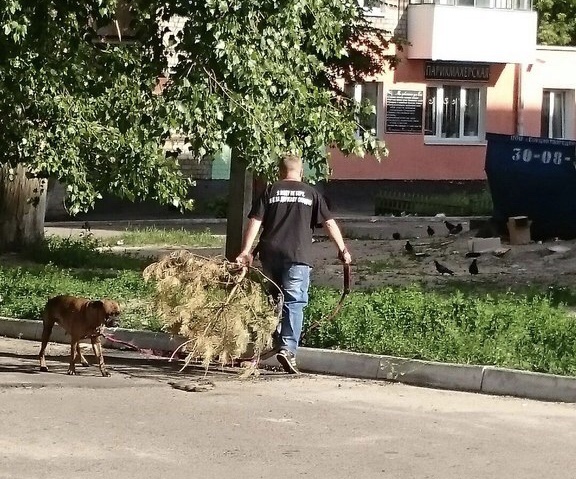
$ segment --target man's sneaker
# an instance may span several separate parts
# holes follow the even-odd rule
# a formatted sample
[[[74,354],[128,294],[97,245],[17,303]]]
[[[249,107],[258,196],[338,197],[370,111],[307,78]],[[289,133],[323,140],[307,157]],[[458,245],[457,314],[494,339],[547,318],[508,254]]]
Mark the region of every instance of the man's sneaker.
[[[293,374],[299,374],[300,372],[297,367],[296,362],[295,356],[290,350],[282,349],[277,353],[276,358],[283,368],[286,373]]]

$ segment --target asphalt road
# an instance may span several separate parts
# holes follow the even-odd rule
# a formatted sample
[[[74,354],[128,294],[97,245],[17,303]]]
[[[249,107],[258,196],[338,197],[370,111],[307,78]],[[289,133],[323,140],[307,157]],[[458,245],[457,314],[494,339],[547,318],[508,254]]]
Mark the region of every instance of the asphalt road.
[[[404,479],[519,478],[576,478],[576,404],[559,404],[411,387],[405,385],[306,375],[295,377],[269,372],[254,380],[239,380],[236,373],[212,371],[207,374],[216,387],[206,392],[186,392],[169,386],[171,380],[193,385],[203,376],[196,371],[181,374],[165,362],[131,354],[105,351],[113,377],[101,378],[96,367],[82,368],[78,377],[66,376],[68,347],[51,343],[48,352],[49,373],[38,373],[38,342],[0,338],[0,479],[113,477],[127,479],[187,477],[192,478],[395,478]]]

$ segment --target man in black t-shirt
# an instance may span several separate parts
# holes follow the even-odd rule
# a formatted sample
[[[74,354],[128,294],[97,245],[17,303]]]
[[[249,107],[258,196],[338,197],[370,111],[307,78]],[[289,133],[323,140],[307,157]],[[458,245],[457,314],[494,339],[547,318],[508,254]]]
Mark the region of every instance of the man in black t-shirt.
[[[313,187],[302,182],[303,168],[302,160],[294,155],[287,155],[280,162],[280,180],[269,186],[253,204],[249,216],[249,221],[243,240],[242,250],[236,259],[239,263],[250,265],[253,260],[251,248],[262,225],[262,230],[258,246],[258,250],[264,273],[281,288],[284,298],[281,322],[278,326],[274,347],[278,350],[276,357],[287,373],[298,373],[296,362],[296,353],[302,328],[303,311],[308,302],[308,293],[310,277],[312,237],[313,230],[319,223],[324,226],[329,236],[338,248],[338,257],[345,263],[351,263],[351,257],[344,243],[341,233],[328,208],[324,199]]]

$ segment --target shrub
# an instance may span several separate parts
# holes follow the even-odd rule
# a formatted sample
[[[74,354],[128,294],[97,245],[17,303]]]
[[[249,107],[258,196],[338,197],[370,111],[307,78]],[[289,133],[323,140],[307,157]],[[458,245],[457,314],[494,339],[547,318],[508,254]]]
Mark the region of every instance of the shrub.
[[[80,238],[64,238],[52,236],[39,242],[33,247],[26,249],[23,254],[23,258],[42,264],[50,264],[66,268],[75,268],[120,269],[142,270],[151,260],[132,256],[115,254],[110,251],[103,251],[99,249],[102,245],[101,241],[91,236]]]

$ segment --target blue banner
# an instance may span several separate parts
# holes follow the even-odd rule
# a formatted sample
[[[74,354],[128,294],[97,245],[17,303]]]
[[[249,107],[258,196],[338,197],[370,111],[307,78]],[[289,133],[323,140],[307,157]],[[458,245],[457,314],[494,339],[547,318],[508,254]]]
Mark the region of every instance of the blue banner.
[[[501,224],[512,216],[528,216],[532,223],[532,239],[545,239],[553,237],[570,238],[576,237],[576,141],[488,133],[485,168],[494,204],[494,220]]]

